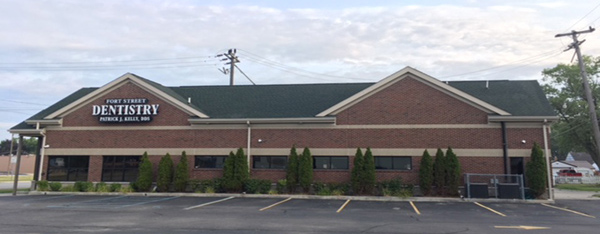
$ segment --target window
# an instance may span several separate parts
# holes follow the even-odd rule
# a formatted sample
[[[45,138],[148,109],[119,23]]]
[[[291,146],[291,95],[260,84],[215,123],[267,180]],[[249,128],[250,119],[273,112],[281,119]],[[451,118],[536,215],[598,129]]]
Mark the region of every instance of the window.
[[[348,164],[349,160],[348,157],[344,156],[314,156],[313,159],[313,168],[316,169],[348,169]]]
[[[89,160],[89,156],[49,156],[47,178],[50,181],[87,181],[88,176]]]
[[[258,169],[285,169],[287,164],[287,156],[253,156],[253,168]]]
[[[226,160],[227,156],[196,156],[195,159],[195,164],[194,168],[223,168],[225,160]]]
[[[102,181],[120,181],[124,182],[126,181],[131,182],[136,181],[139,169],[139,164],[141,160],[141,156],[104,156],[103,160]]]
[[[412,166],[412,162],[411,157],[398,157],[382,156],[379,156],[375,157],[375,168],[378,170],[411,170]]]

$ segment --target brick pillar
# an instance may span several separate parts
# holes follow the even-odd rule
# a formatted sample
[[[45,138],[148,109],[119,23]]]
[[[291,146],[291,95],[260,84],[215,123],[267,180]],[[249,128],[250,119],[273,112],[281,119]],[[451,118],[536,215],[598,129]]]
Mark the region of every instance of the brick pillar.
[[[89,160],[89,164],[88,181],[95,182],[99,182],[102,180],[102,176],[103,158],[101,155],[91,155]]]

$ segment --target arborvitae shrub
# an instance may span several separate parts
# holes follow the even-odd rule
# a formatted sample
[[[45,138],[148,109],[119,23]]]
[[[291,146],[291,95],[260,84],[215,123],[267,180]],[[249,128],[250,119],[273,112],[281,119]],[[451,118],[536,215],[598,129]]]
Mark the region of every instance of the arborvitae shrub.
[[[169,153],[166,154],[166,155],[162,157],[158,165],[157,186],[157,190],[161,192],[165,192],[169,190],[169,186],[170,186],[173,180],[173,161]]]
[[[148,156],[147,152],[144,152],[139,167],[138,177],[136,181],[131,185],[134,185],[134,189],[139,192],[146,192],[150,191],[152,187],[153,177],[153,171],[152,164],[149,159]]]
[[[189,169],[186,152],[184,151],[183,151],[174,176],[174,185],[175,191],[180,192],[185,192],[189,179]]]
[[[300,186],[301,186],[305,193],[309,192],[313,179],[313,167],[312,156],[309,149],[308,148],[304,148],[303,152],[299,159],[299,167],[298,178]]]
[[[433,162],[431,157],[427,150],[425,150],[422,156],[420,164],[419,175],[419,183],[421,191],[424,195],[430,195],[433,182]]]
[[[436,154],[434,164],[434,180],[433,182],[439,195],[444,195],[445,193],[446,178],[445,180],[446,173],[446,165],[445,167],[446,162],[443,151],[439,148],[438,147]]]
[[[288,162],[286,170],[286,187],[288,192],[293,193],[294,193],[298,184],[298,178],[299,160],[297,152],[295,146],[293,146],[290,151],[290,154],[288,158]]]
[[[236,153],[230,152],[229,157],[225,161],[224,170],[224,174],[223,179],[221,183],[222,188],[227,192],[240,192],[244,189],[244,185],[245,181],[249,179],[248,166],[246,156],[242,148],[239,148]]]
[[[534,196],[538,197],[546,192],[547,178],[546,164],[543,152],[541,148],[538,144],[534,142],[534,146],[532,148],[531,157],[530,161],[526,165],[526,177],[528,185]]]
[[[354,165],[351,174],[351,181],[353,192],[358,195],[363,193],[362,182],[364,166],[364,158],[362,152],[360,148],[357,148],[354,159]]]
[[[461,179],[461,170],[459,161],[456,155],[453,151],[451,147],[448,147],[445,158],[446,158],[446,184],[448,187],[448,193],[455,196],[459,194],[459,187]]]
[[[362,185],[364,189],[364,192],[368,194],[373,194],[376,183],[375,164],[373,155],[370,148],[367,148],[367,149],[364,156],[364,162],[362,176]]]

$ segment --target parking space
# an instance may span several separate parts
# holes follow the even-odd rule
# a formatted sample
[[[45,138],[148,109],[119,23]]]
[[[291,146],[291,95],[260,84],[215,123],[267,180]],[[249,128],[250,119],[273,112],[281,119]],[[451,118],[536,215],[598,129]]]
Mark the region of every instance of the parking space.
[[[157,225],[178,225],[185,228],[219,230],[234,233],[262,233],[261,231],[277,233],[286,232],[288,223],[302,232],[318,233],[332,231],[347,233],[358,232],[370,232],[415,233],[401,230],[421,230],[434,233],[443,230],[470,233],[510,233],[511,229],[528,228],[543,230],[547,233],[559,233],[570,229],[582,231],[597,227],[600,201],[559,201],[554,206],[586,214],[592,217],[584,216],[535,203],[453,202],[368,201],[342,200],[302,199],[282,197],[258,198],[236,197],[189,197],[167,196],[138,196],[54,195],[50,196],[39,195],[35,196],[0,197],[0,225],[27,223],[22,221],[34,218],[38,220],[46,220],[56,226],[56,222],[66,225],[90,225],[95,228],[116,225],[122,228],[131,228],[143,225],[150,227]],[[157,232],[161,228],[144,230],[150,233]],[[164,217],[169,217],[170,222],[163,221]],[[110,216],[117,213],[123,217]],[[132,234],[140,231],[133,228]],[[67,220],[77,220],[75,224]],[[570,223],[578,227],[570,227]],[[340,224],[348,227],[341,228]]]

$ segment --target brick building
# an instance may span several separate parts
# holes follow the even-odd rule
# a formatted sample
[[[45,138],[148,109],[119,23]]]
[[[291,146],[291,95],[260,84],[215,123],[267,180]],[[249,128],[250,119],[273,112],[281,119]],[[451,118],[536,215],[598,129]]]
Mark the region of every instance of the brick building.
[[[147,151],[156,169],[160,157],[170,152],[176,163],[183,150],[187,152],[192,179],[208,179],[222,176],[223,162],[228,153],[242,147],[248,156],[252,178],[268,179],[274,181],[285,178],[285,167],[290,149],[294,145],[300,150],[308,146],[313,154],[315,182],[349,182],[353,159],[357,148],[371,148],[376,160],[376,173],[379,180],[400,177],[410,183],[417,183],[420,157],[426,148],[433,155],[438,148],[452,147],[460,161],[463,173],[522,173],[535,141],[548,151],[549,124],[557,119],[537,81],[476,81],[442,82],[408,66],[376,83],[312,84],[237,86],[191,86],[167,87],[132,74],[126,74],[99,88],[83,88],[12,128],[10,132],[25,136],[38,136],[41,140],[42,179],[58,181],[129,181],[135,179],[140,156]]]

